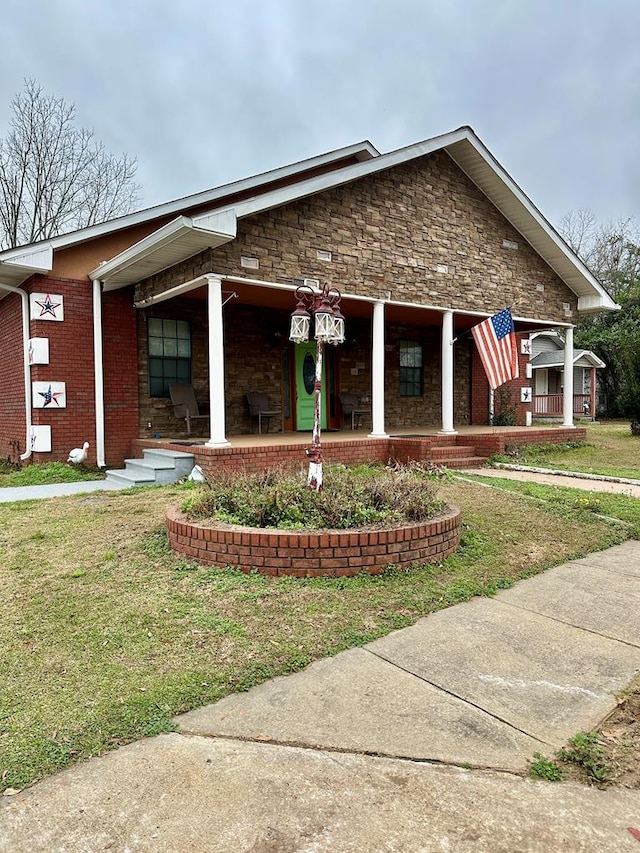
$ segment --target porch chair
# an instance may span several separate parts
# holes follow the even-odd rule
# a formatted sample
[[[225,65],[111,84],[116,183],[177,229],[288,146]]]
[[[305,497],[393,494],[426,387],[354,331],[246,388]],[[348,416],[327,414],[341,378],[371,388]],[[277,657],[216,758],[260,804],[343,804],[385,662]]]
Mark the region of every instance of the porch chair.
[[[265,393],[252,391],[246,393],[245,397],[249,408],[250,419],[257,418],[259,434],[262,434],[262,421],[266,420],[266,431],[268,432],[271,419],[276,418],[282,419],[282,409],[279,407],[270,407],[267,395]]]
[[[370,414],[370,408],[360,405],[358,395],[348,392],[344,392],[339,395],[342,410],[343,420],[351,418],[351,430],[361,427],[364,416]]]
[[[209,420],[209,414],[201,414],[193,386],[189,383],[171,383],[169,386],[170,397],[173,405],[173,413],[175,417],[179,419],[184,418],[186,425],[187,435],[191,436],[191,422],[195,420]]]

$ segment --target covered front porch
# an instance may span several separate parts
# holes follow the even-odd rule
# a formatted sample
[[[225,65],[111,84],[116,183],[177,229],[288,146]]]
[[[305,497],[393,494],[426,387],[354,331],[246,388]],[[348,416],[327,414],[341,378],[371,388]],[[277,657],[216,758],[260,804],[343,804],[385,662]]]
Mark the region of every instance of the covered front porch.
[[[195,423],[196,445],[210,448],[243,447],[260,445],[258,421],[251,417],[246,395],[259,390],[278,414],[267,423],[267,430],[281,429],[285,444],[305,443],[304,433],[312,428],[315,343],[293,345],[288,339],[290,314],[294,307],[296,283],[278,284],[212,273],[168,291],[137,301],[140,409],[138,438],[143,441],[175,439],[190,442],[195,436],[186,434],[184,422],[168,398],[170,381],[190,381],[208,419]],[[343,405],[345,392],[358,400],[362,438],[385,439],[404,434],[458,436],[471,426],[486,430],[492,413],[489,389],[469,331],[482,317],[478,312],[447,309],[345,293],[341,305],[346,324],[345,344],[324,349],[322,389],[322,427],[326,440],[353,441],[352,422]],[[573,411],[563,398],[563,427],[572,428]],[[534,327],[534,320],[516,319],[516,330],[526,333]],[[180,335],[190,336],[183,365],[177,357],[184,342]],[[274,443],[272,431],[266,441]]]

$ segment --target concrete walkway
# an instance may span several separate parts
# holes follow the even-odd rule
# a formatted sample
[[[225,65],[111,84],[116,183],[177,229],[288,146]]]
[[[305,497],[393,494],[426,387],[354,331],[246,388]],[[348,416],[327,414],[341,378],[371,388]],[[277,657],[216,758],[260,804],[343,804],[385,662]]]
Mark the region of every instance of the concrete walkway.
[[[5,487],[0,488],[0,503],[7,503],[25,500],[37,500],[55,497],[88,493],[105,490],[120,490],[127,487],[103,480],[50,484],[35,486]]]
[[[640,498],[640,480],[590,475],[579,472],[562,472],[557,470],[519,466],[511,466],[507,467],[502,465],[497,467],[489,467],[459,470],[456,474],[477,475],[495,478],[518,480],[585,490],[609,493],[617,493]]]
[[[555,568],[488,599],[478,599],[439,612],[375,642],[316,663],[299,673],[274,680],[177,718],[177,732],[143,741],[80,764],[0,803],[0,850],[14,853],[110,851],[120,853],[206,853],[274,853],[475,851],[495,853],[519,851],[640,851],[628,827],[640,829],[640,791],[588,789],[575,784],[535,782],[526,777],[527,762],[537,751],[549,756],[574,733],[595,728],[616,705],[615,696],[640,670],[640,543],[633,541]]]

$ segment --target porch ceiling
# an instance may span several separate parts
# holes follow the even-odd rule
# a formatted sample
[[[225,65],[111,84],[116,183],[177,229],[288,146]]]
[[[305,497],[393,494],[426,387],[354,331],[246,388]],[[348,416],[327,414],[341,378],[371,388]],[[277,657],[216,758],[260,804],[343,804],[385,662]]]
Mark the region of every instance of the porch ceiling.
[[[248,283],[245,284],[235,281],[223,281],[224,294],[233,291],[238,295],[233,304],[291,312],[295,306],[294,291],[266,287]],[[386,302],[385,309],[386,322],[402,325],[420,325],[441,327],[442,323],[442,313],[432,308],[423,308],[417,305],[398,305]],[[345,319],[354,318],[372,319],[372,302],[344,294],[341,306]],[[456,311],[454,315],[454,329],[456,334],[464,334],[483,319],[476,315],[468,315]],[[186,298],[205,301],[207,297],[207,287],[202,286],[181,294]],[[539,322],[515,321],[516,331],[524,332],[539,328]]]

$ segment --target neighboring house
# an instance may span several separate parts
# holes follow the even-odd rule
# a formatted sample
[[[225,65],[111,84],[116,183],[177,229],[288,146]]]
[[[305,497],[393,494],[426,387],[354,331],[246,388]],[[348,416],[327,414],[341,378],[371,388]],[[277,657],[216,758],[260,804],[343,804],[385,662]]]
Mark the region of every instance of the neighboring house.
[[[512,306],[516,329],[524,339],[540,327],[564,330],[566,363],[573,364],[572,325],[581,313],[616,309],[615,303],[471,130],[466,127],[385,155],[366,142],[42,242],[0,253],[0,451],[3,457],[16,448],[40,461],[64,458],[69,449],[90,440],[90,461],[120,463],[139,437],[179,435],[185,423],[175,419],[167,391],[171,381],[188,382],[211,407],[208,447],[227,447],[235,435],[253,430],[244,394],[253,390],[265,391],[272,406],[283,406],[283,430],[305,430],[311,427],[307,364],[314,354],[314,344],[294,346],[287,339],[297,282],[329,283],[341,290],[347,341],[326,354],[324,426],[341,428],[340,391],[355,394],[371,413],[371,437],[386,437],[392,430],[430,424],[445,434],[455,434],[457,425],[489,424],[490,394],[469,329],[504,306]],[[531,411],[531,386],[522,355],[521,377],[514,384],[521,424]],[[571,382],[564,386],[564,424],[572,425]]]
[[[558,332],[547,331],[531,334],[531,365],[533,373],[533,417],[557,419],[563,415],[563,396],[565,361],[564,339]],[[592,351],[573,349],[573,415],[595,419],[597,408],[597,393],[596,370],[606,366]]]

